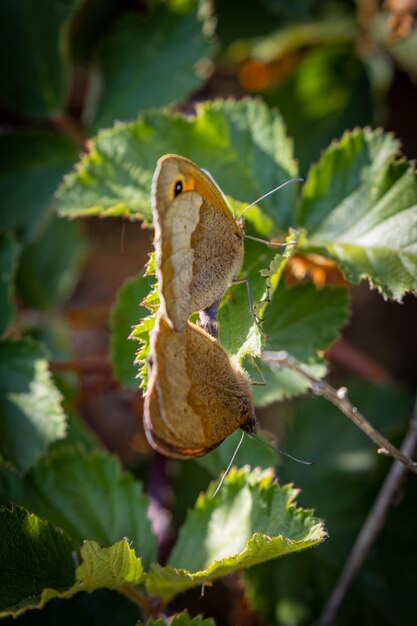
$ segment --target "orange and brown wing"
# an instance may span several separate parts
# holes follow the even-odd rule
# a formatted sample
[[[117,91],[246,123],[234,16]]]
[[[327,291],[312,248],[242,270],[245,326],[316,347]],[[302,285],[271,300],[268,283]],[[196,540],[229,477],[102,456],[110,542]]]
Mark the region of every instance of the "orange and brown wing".
[[[243,233],[233,218],[220,191],[209,177],[190,161],[177,155],[165,155],[158,162],[153,181],[152,204],[155,229],[156,266],[160,288],[161,308],[174,329],[182,332],[190,315],[194,312],[207,308],[221,296],[240,269],[243,261]]]

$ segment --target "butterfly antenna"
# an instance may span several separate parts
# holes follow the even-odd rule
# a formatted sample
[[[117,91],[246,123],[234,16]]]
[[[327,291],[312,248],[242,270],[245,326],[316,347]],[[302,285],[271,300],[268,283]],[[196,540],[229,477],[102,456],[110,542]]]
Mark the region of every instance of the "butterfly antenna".
[[[125,252],[124,247],[124,238],[126,226],[126,221],[123,221],[122,228],[120,246],[120,252],[122,256],[123,256]]]
[[[224,473],[212,497],[212,499],[214,499],[220,490],[223,484],[225,479],[230,471],[231,468],[238,451],[243,441],[245,434],[244,430],[243,432],[242,430],[242,434],[227,468]]]
[[[265,441],[259,437],[254,433],[250,435],[250,436],[256,439],[271,449],[288,458],[295,462],[305,465],[312,465],[315,464],[311,461],[305,461],[297,458],[270,444]]]
[[[239,219],[241,219],[243,215],[247,210],[267,197],[271,195],[277,191],[283,188],[289,184],[295,182],[303,182],[304,179],[300,178],[294,178],[282,183],[282,184],[266,193],[250,204],[243,209],[239,216]]]

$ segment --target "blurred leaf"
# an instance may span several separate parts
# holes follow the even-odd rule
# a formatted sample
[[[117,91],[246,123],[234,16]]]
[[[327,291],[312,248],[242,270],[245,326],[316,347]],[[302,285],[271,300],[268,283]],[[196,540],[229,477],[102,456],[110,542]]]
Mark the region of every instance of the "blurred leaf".
[[[61,396],[51,379],[44,353],[40,346],[33,341],[4,339],[0,343],[0,459],[22,472],[28,470],[45,452],[52,442],[65,436],[66,420],[61,405]]]
[[[319,163],[311,168],[305,185],[298,213],[299,224],[308,230],[307,247],[325,254],[337,261],[349,281],[357,283],[365,277],[386,296],[400,299],[405,292],[417,290],[417,211],[417,182],[413,165],[404,161],[392,161],[400,146],[392,136],[379,130],[364,129],[345,134],[341,140],[330,147],[322,157]]]
[[[214,49],[203,33],[205,26],[198,17],[196,10],[189,14],[174,10],[168,5],[162,5],[149,16],[143,17],[133,13],[124,15],[103,41],[99,51],[98,62],[99,66],[98,75],[91,88],[87,104],[88,116],[92,123],[93,131],[112,124],[115,119],[132,120],[143,110],[182,102],[192,90],[197,88],[201,82],[197,69],[199,64],[208,63]]]
[[[35,605],[39,602],[42,591],[47,587],[63,589],[72,585],[75,581],[74,568],[71,556],[74,546],[68,537],[61,531],[48,522],[43,520],[19,507],[0,508],[0,553],[2,575],[0,579],[0,617],[22,611]]]
[[[125,387],[137,390],[139,385],[138,377],[138,369],[135,363],[137,344],[133,341],[128,340],[134,325],[138,323],[140,319],[148,315],[149,311],[141,303],[148,294],[153,281],[152,277],[139,276],[127,280],[119,290],[112,311],[110,323],[111,331],[111,358],[116,380]]]
[[[311,0],[297,0],[290,2],[286,0],[263,0],[266,6],[276,13],[289,19],[293,19],[297,20],[306,19],[309,15],[309,8],[312,3]]]
[[[29,509],[65,530],[69,535],[80,542],[86,539],[92,539],[108,546],[126,537],[143,560],[145,567],[155,560],[156,549],[155,541],[147,515],[148,507],[148,499],[143,493],[141,485],[129,474],[123,472],[116,458],[108,453],[97,451],[88,454],[78,447],[59,447],[39,463],[21,480],[16,474],[6,470],[0,471],[0,497],[4,502],[12,501],[25,506]]]
[[[80,224],[60,219],[52,218],[36,240],[25,247],[21,256],[17,277],[17,287],[18,293],[25,305],[40,309],[56,307],[64,303],[71,294],[79,278],[80,272],[86,253],[87,242]]]
[[[294,137],[295,153],[300,162],[301,173],[305,173],[312,161],[317,161],[321,152],[335,137],[339,137],[346,129],[369,124],[372,119],[372,103],[370,85],[365,66],[357,56],[352,45],[334,45],[314,48],[305,53],[296,70],[274,87],[265,92],[264,98],[270,106],[278,106],[286,122],[289,135]]]
[[[69,216],[102,215],[124,215],[151,221],[150,194],[152,178],[158,157],[168,152],[175,152],[189,158],[209,171],[228,195],[246,202],[252,201],[297,174],[297,168],[292,156],[292,145],[286,136],[281,117],[259,101],[244,100],[239,102],[229,101],[217,101],[198,105],[195,118],[155,111],[146,113],[135,123],[118,125],[113,129],[100,132],[90,144],[90,151],[79,163],[76,171],[67,176],[61,187],[58,208],[61,214]],[[262,205],[263,211],[272,217],[279,228],[286,229],[292,218],[296,189],[291,185],[280,191],[279,200],[267,198]]]
[[[339,336],[348,319],[348,293],[345,288],[329,286],[318,289],[311,283],[301,283],[293,287],[287,287],[280,281],[274,300],[264,313],[264,328],[268,338],[266,347],[270,350],[284,350],[303,363],[320,379],[325,374],[326,368],[319,352],[329,347]],[[295,395],[304,393],[310,385],[304,378],[284,368],[271,370],[261,362],[260,367],[266,379],[266,386],[254,388],[255,405],[262,406]]]
[[[291,404],[287,433],[283,445],[293,454],[302,458],[308,455],[315,463],[309,467],[294,464],[284,464],[281,469],[283,480],[293,480],[302,490],[298,498],[303,506],[316,505],[325,518],[330,539],[318,550],[252,569],[245,573],[248,595],[252,606],[271,624],[292,624],[308,626],[315,622],[337,579],[391,462],[377,455],[375,446],[365,435],[331,404],[322,398],[311,397]],[[415,524],[415,484],[410,479],[407,490],[413,489],[400,504],[389,512],[385,530],[370,554],[367,562],[338,617],[341,626],[352,624],[355,620],[364,625],[377,623],[386,626],[398,623],[411,626],[415,617],[414,606],[410,607],[409,594],[412,587],[413,570],[414,535],[410,528]],[[404,429],[413,409],[413,397],[398,387],[386,384],[352,383],[348,385],[350,399],[378,430],[390,439],[397,441]],[[398,567],[400,561],[403,575],[399,576]]]
[[[68,30],[69,22],[81,0],[41,0],[7,0],[1,3],[0,21],[2,25],[0,41],[0,57],[4,60],[1,69],[1,99],[6,106],[30,117],[42,118],[56,116],[61,113],[65,105],[69,89],[70,69],[68,54]]]
[[[77,148],[65,138],[47,131],[17,131],[0,136],[0,152],[2,156],[0,163],[0,193],[2,200],[2,228],[12,230],[21,237],[33,239],[37,235],[40,226],[47,216],[48,210],[52,202],[52,197],[58,183],[64,174],[71,166],[77,156]]]
[[[180,614],[176,614],[170,618],[168,623],[165,618],[154,620],[152,619],[146,622],[146,626],[216,626],[214,621],[210,618],[204,619],[202,616],[190,617],[186,611]]]
[[[385,12],[381,12],[372,23],[371,27],[372,31],[372,35],[375,40],[394,60],[398,66],[409,74],[414,83],[417,79],[417,31],[414,27],[407,36],[394,43],[389,42],[389,23],[390,17]]]
[[[76,554],[70,541],[64,534],[49,523],[18,507],[11,509],[0,509],[0,536],[2,543],[3,571],[8,572],[0,589],[0,617],[11,615],[16,616],[31,608],[41,608],[52,598],[69,598],[75,594],[84,591],[90,592],[100,588],[116,589],[125,585],[136,585],[143,580],[143,571],[140,559],[136,557],[126,539],[108,548],[102,548],[94,541],[84,542],[80,551],[82,562],[75,571],[72,556]],[[19,545],[19,550],[15,550],[15,545]]]
[[[68,599],[54,599],[50,602],[40,611],[28,611],[17,618],[11,617],[3,619],[2,626],[74,626],[75,623],[79,626],[130,626],[138,621],[141,615],[138,606],[114,590],[101,589],[91,593],[81,592]]]
[[[218,22],[216,30],[216,35],[221,43],[223,49],[225,49],[237,40],[237,44],[243,39],[263,36],[269,33],[271,29],[276,28],[280,25],[274,12],[268,6],[266,0],[240,0],[238,10],[236,9],[236,5],[226,0],[218,0],[216,3],[216,14]]]
[[[281,487],[274,481],[272,472],[245,469],[231,471],[218,495],[213,499],[215,484],[211,484],[207,493],[200,495],[194,509],[189,513],[166,567],[153,565],[147,579],[147,587],[150,593],[167,601],[177,594],[191,587],[206,584],[219,577],[275,557],[316,545],[325,539],[326,534],[322,524],[308,511],[296,508],[294,501],[296,491],[289,485]]]
[[[7,328],[14,310],[14,305],[13,301],[14,293],[14,276],[17,265],[19,246],[10,234],[0,232],[0,335]]]

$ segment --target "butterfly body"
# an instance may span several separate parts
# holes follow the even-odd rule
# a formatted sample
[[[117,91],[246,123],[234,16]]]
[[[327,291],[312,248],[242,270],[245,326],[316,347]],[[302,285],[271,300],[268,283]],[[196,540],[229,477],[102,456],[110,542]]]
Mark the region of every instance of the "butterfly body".
[[[252,433],[256,424],[250,384],[246,374],[238,365],[234,365],[221,345],[202,329],[187,321],[183,333],[174,332],[162,314],[159,314],[155,328],[151,331],[151,359],[149,363],[149,381],[144,410],[145,431],[150,444],[161,453],[173,457],[183,458],[201,456],[217,446],[240,426]]]
[[[183,331],[191,314],[208,308],[221,297],[240,270],[243,262],[244,248],[244,233],[242,228],[234,219],[221,192],[211,179],[191,161],[177,155],[166,155],[158,161],[152,184],[152,206],[155,229],[156,269],[160,287],[161,309],[172,328],[179,332]]]

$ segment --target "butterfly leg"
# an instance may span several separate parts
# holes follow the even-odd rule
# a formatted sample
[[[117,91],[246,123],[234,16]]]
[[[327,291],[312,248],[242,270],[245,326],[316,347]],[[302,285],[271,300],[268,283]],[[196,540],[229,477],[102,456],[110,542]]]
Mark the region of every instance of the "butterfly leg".
[[[264,338],[267,339],[267,336],[265,332],[258,321],[255,314],[253,305],[253,301],[250,288],[249,279],[245,278],[246,279],[235,279],[231,282],[234,284],[240,284],[245,283],[246,285],[249,303],[250,312],[256,326]]]
[[[261,379],[260,381],[250,381],[252,385],[257,386],[264,386],[267,384],[264,376],[256,361],[256,359],[252,356],[254,355],[249,355],[249,358],[253,367],[255,368]]]

